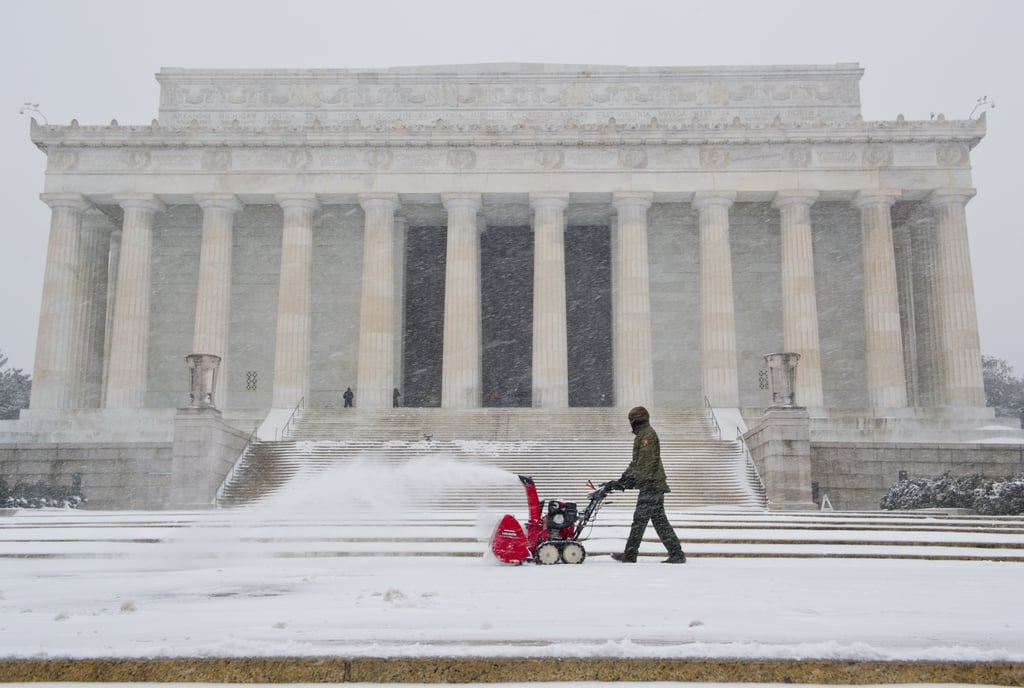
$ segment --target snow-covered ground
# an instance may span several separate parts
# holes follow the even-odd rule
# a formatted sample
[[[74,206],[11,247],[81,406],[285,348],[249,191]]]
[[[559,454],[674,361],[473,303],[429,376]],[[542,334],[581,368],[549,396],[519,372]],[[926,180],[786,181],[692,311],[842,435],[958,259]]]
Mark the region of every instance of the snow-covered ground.
[[[720,539],[716,544],[689,545],[690,561],[682,566],[664,565],[653,555],[633,565],[619,564],[604,554],[622,548],[629,513],[606,510],[586,545],[591,554],[582,565],[506,567],[483,555],[494,515],[400,513],[400,506],[346,512],[347,497],[328,500],[316,495],[309,505],[201,513],[26,511],[0,518],[0,657],[339,656],[766,658],[821,658],[919,660],[1024,661],[1024,563],[1011,561],[735,556],[764,546],[783,554],[790,545],[752,545],[758,530],[709,525],[705,521],[726,522],[700,513],[671,514],[682,539]],[[984,552],[1020,554],[1024,535],[978,535]],[[810,539],[802,548],[842,547],[821,543],[822,533],[802,528],[807,516],[771,515],[773,521],[791,518],[795,528],[777,537]],[[962,537],[921,527],[911,539],[947,542]],[[655,539],[644,543],[644,553],[659,554],[661,545]],[[872,557],[901,550],[876,545]],[[870,537],[886,540],[886,532],[873,530]]]

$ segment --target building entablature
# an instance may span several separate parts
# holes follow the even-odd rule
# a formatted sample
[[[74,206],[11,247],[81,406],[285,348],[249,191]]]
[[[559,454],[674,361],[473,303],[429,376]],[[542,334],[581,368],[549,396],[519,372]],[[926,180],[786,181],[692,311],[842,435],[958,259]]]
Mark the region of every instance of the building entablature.
[[[656,121],[635,125],[623,125],[613,118],[601,124],[583,126],[563,124],[540,127],[521,123],[508,126],[482,123],[454,124],[441,119],[429,126],[409,126],[399,121],[367,128],[357,119],[331,126],[321,126],[317,119],[307,126],[283,126],[277,123],[261,128],[248,128],[236,123],[220,127],[192,126],[168,129],[155,120],[151,125],[123,126],[114,121],[109,126],[53,125],[42,126],[32,119],[31,140],[45,152],[57,147],[90,148],[162,148],[226,146],[242,148],[279,147],[382,147],[519,146],[704,145],[864,144],[869,143],[900,144],[939,143],[966,145],[971,150],[986,134],[986,119],[984,113],[978,119],[910,121],[901,118],[894,121],[853,121],[833,124],[820,121],[807,124],[751,123],[736,117],[731,123],[710,125],[696,122],[670,127]]]

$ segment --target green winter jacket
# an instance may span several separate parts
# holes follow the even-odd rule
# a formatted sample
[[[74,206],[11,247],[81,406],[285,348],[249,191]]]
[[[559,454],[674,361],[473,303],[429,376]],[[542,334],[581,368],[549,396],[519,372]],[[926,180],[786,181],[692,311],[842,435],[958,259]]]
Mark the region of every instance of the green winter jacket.
[[[633,482],[637,488],[641,490],[658,491],[664,493],[670,492],[660,454],[660,444],[658,436],[649,423],[645,422],[634,429],[635,438],[633,448],[632,461],[622,476],[622,480],[628,483]]]

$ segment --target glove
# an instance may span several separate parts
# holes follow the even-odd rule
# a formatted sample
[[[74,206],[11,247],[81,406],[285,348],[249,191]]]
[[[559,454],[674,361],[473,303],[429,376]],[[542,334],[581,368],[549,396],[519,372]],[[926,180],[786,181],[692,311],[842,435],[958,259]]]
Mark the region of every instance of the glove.
[[[606,490],[608,492],[616,490],[622,490],[620,481],[616,480],[612,480],[605,484]]]
[[[636,483],[635,479],[631,476],[623,476],[620,480],[616,481],[620,486],[618,489],[624,490],[633,489],[636,487]]]

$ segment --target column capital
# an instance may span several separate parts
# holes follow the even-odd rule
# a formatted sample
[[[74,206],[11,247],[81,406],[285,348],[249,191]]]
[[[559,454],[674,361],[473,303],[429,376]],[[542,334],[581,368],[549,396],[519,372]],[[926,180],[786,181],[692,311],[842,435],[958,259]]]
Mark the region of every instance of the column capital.
[[[819,191],[813,190],[781,190],[777,191],[772,201],[772,205],[777,209],[794,205],[804,205],[809,207],[814,204],[820,195]]]
[[[529,192],[529,201],[531,208],[535,209],[543,207],[551,207],[560,209],[564,209],[568,207],[569,199],[569,192]]]
[[[234,194],[225,194],[211,193],[209,194],[194,194],[193,199],[199,207],[203,209],[212,208],[223,208],[233,212],[237,212],[241,210],[243,205]]]
[[[890,208],[902,195],[902,191],[895,189],[874,189],[858,191],[852,201],[853,205],[858,208],[876,205],[884,205]]]
[[[617,208],[621,206],[641,206],[648,209],[652,204],[654,195],[653,192],[621,191],[623,192],[614,192],[612,198],[612,204]]]
[[[86,197],[77,193],[43,193],[38,197],[51,208],[64,207],[85,211],[93,206]]]
[[[699,210],[709,207],[721,207],[728,208],[732,206],[736,199],[737,195],[736,191],[699,191],[694,194],[692,202],[692,206]]]
[[[364,193],[356,195],[359,203],[364,210],[371,208],[380,208],[389,209],[392,211],[397,210],[400,204],[398,193],[382,192],[376,193]]]
[[[165,206],[155,194],[147,193],[123,193],[114,195],[113,199],[122,209],[135,208],[140,208],[156,212],[163,210]]]
[[[970,188],[943,188],[932,190],[927,199],[929,203],[936,204],[957,203],[965,206],[976,194],[976,189]]]
[[[306,208],[314,211],[320,209],[320,204],[316,194],[308,193],[288,193],[284,194],[274,194],[274,200],[283,208]]]
[[[482,194],[474,192],[453,192],[451,193],[441,193],[441,200],[446,210],[450,211],[455,208],[467,208],[476,211],[482,207]]]

